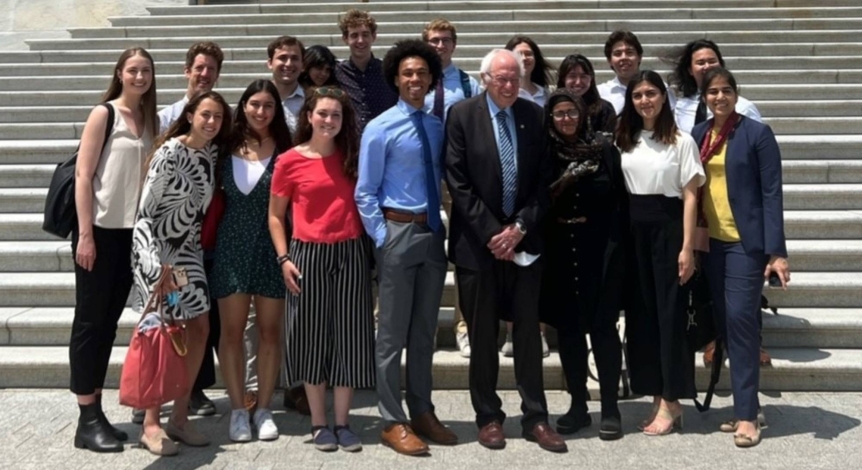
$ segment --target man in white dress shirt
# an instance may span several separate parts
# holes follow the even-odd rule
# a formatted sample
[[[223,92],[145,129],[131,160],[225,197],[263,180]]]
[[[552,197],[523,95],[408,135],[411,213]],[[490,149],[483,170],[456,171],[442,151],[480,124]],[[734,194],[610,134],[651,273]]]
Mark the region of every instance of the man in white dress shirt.
[[[443,79],[439,80],[437,86],[425,97],[425,106],[428,113],[436,115],[445,123],[447,113],[450,107],[459,101],[478,95],[481,91],[479,82],[451,62],[457,43],[457,35],[455,27],[446,19],[436,19],[426,25],[422,35],[423,40],[433,47],[439,55],[443,68]],[[453,328],[459,350],[462,357],[469,357],[471,352],[466,323],[458,305],[456,288],[455,316]],[[448,217],[451,213],[451,199],[448,190],[444,189],[442,201]]]
[[[191,96],[198,92],[210,92],[218,80],[224,57],[222,50],[216,43],[207,41],[193,44],[187,51],[184,68],[184,74],[188,81],[186,94],[181,100],[161,110],[158,114],[160,125],[159,133],[163,133],[180,115]]]
[[[305,48],[301,41],[291,36],[281,36],[272,41],[268,46],[267,51],[268,55],[267,66],[272,72],[272,80],[279,92],[288,127],[292,136],[296,131],[298,120],[298,115],[305,100],[305,94],[303,88],[299,85],[298,78],[303,69],[303,59]]]
[[[604,46],[604,53],[610,68],[616,73],[614,78],[597,86],[601,98],[606,100],[613,105],[618,116],[624,107],[626,89],[629,81],[639,72],[643,54],[643,47],[635,34],[626,30],[617,30],[610,35]],[[670,107],[674,110],[676,99],[672,91],[668,87],[668,98]]]

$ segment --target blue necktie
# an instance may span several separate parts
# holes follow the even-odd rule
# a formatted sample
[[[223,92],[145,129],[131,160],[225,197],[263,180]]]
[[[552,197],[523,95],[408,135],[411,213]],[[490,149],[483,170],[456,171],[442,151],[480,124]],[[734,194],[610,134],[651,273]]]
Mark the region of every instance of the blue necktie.
[[[507,115],[505,110],[500,110],[496,116],[500,135],[499,152],[501,162],[503,190],[502,199],[502,207],[504,212],[507,217],[511,216],[515,208],[515,202],[517,190],[517,171],[515,161],[515,153],[510,132],[507,123]]]
[[[424,112],[420,110],[412,113],[413,121],[421,141],[425,167],[425,176],[428,208],[427,213],[427,224],[434,232],[438,231],[441,226],[440,213],[440,202],[438,193],[440,184],[436,179],[434,174],[430,143],[426,132],[423,123]]]

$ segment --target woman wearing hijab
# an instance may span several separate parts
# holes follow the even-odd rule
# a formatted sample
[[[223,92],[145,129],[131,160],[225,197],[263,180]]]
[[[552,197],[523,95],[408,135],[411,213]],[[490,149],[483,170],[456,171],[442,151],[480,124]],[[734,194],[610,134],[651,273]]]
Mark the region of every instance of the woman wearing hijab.
[[[613,440],[622,437],[618,399],[618,382],[621,370],[621,346],[616,327],[620,315],[622,282],[624,268],[622,235],[626,220],[624,207],[626,189],[621,170],[620,155],[613,142],[594,132],[587,122],[589,118],[588,107],[575,91],[562,87],[551,94],[545,108],[545,126],[548,137],[548,151],[555,161],[557,178],[551,187],[552,206],[546,219],[546,268],[542,284],[541,309],[546,321],[558,328],[560,356],[572,400],[570,410],[557,420],[557,430],[562,434],[570,434],[592,424],[587,409],[587,347],[585,334],[589,332],[598,369],[601,395],[601,422],[599,437],[604,440]],[[562,310],[561,305],[572,306]]]

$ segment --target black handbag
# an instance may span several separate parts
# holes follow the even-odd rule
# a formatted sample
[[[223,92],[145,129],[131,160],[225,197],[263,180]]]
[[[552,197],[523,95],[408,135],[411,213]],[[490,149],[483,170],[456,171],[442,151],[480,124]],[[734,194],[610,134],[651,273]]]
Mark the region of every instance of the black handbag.
[[[710,372],[710,382],[703,403],[695,399],[695,405],[699,412],[709,411],[716,386],[720,378],[723,361],[723,340],[717,333],[713,309],[713,304],[707,277],[702,269],[697,269],[689,282],[689,302],[686,310],[687,316],[686,332],[689,350],[692,355],[701,350],[710,342],[715,341],[715,350]]]
[[[64,239],[68,237],[77,222],[77,217],[75,201],[75,169],[80,146],[80,142],[78,147],[71,157],[57,166],[53,174],[45,202],[44,215],[42,229],[46,232]],[[103,150],[113,130],[114,118],[114,109],[110,104],[102,103],[108,112],[108,117],[105,132],[105,136],[102,146]]]

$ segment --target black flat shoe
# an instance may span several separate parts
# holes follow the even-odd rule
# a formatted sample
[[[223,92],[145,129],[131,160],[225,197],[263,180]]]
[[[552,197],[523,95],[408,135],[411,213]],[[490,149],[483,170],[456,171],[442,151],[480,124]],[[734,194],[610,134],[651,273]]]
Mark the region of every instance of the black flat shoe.
[[[202,416],[210,416],[216,414],[216,408],[214,402],[207,397],[202,390],[195,390],[190,394],[189,409],[191,414]]]
[[[557,433],[565,435],[573,434],[582,429],[590,426],[592,422],[590,415],[585,411],[578,410],[576,411],[571,410],[556,420],[557,428]]]
[[[622,429],[620,416],[618,415],[613,415],[603,416],[601,420],[599,434],[599,438],[606,441],[617,440],[623,437],[623,433]]]

